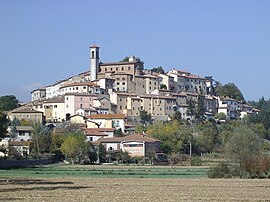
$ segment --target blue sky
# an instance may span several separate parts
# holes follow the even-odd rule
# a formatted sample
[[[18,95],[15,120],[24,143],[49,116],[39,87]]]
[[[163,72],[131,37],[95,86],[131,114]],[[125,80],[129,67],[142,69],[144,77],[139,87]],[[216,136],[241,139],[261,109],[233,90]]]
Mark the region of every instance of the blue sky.
[[[257,100],[263,96],[268,99],[270,95],[270,1],[266,0],[204,0],[172,0],[168,1],[154,0],[145,1],[141,0],[90,1],[86,0],[58,0],[52,1],[46,0],[0,0],[0,95],[14,94],[21,102],[30,100],[30,92],[38,87],[52,84],[56,81],[61,80],[89,69],[89,47],[95,41],[97,45],[101,46],[100,56],[102,62],[118,61],[129,55],[134,55],[141,58],[145,63],[145,69],[161,66],[166,70],[173,68],[190,71],[192,73],[202,76],[210,75],[223,83],[233,82],[239,87],[247,100]]]

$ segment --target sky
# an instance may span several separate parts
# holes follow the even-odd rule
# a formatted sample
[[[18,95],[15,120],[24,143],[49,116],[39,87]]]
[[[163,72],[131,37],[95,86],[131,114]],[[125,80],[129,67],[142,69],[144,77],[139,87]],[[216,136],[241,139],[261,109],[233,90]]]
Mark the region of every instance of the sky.
[[[23,0],[0,0],[0,96],[7,95],[14,95],[22,102],[31,101],[31,91],[40,87],[46,86],[80,73],[89,70],[89,46],[95,44],[100,46],[100,57],[102,62],[121,61],[124,57],[134,55],[144,61],[145,69],[161,66],[167,71],[173,68],[185,70],[202,77],[211,76],[222,84],[233,83],[241,90],[246,100],[259,100],[263,95],[265,99],[270,99],[270,0],[172,0],[168,1],[154,0],[116,0],[112,1],[106,0],[93,1],[89,0]]]

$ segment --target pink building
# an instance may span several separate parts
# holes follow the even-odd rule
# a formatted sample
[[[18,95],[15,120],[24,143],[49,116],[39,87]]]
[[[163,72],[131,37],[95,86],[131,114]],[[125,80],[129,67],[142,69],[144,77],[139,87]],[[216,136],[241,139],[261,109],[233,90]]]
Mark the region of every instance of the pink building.
[[[65,95],[65,110],[66,118],[67,118],[76,114],[76,111],[79,109],[86,110],[90,108],[92,108],[94,98],[96,100],[98,95],[94,94],[75,93],[68,93],[66,94]]]

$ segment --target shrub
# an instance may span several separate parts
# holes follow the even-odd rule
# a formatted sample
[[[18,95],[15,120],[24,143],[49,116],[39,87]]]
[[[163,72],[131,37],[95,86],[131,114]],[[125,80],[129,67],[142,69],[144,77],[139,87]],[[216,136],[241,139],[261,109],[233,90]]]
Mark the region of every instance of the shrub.
[[[191,160],[191,166],[201,166],[202,164],[202,159],[199,157],[192,157]]]
[[[239,175],[239,168],[235,166],[233,166],[226,162],[222,162],[214,166],[210,167],[210,168],[207,174],[209,178],[231,178],[236,176]]]

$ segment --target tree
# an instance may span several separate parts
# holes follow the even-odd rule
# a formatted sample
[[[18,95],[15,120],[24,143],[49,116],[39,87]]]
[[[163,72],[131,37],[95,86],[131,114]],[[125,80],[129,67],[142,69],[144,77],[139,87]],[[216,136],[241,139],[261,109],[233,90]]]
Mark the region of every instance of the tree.
[[[164,69],[160,66],[156,68],[152,68],[150,71],[162,74],[164,74],[165,70],[164,72]]]
[[[181,121],[182,117],[182,116],[181,112],[177,111],[175,111],[175,113],[173,115],[172,120]]]
[[[16,118],[14,118],[11,122],[11,128],[10,135],[12,139],[16,139],[17,135],[17,126],[20,126],[20,120]]]
[[[192,120],[193,118],[196,114],[196,105],[194,100],[190,99],[188,99],[187,104],[188,104],[187,111],[187,115],[191,117]]]
[[[75,132],[67,135],[65,139],[60,148],[60,151],[64,154],[66,159],[70,159],[73,165],[76,162],[80,162],[86,158],[89,150],[89,146],[87,142],[86,143],[86,138],[84,134],[82,133],[75,133]]]
[[[14,95],[7,95],[5,96],[1,96],[0,99],[0,110],[3,111],[9,111],[14,109],[18,107],[19,106],[18,101]]]
[[[50,132],[51,132],[49,128],[44,125],[40,123],[34,123],[33,126],[34,131],[33,131],[32,135],[33,145],[33,149],[34,153],[39,155],[43,153],[48,153],[50,152],[51,144],[51,137]]]
[[[7,115],[0,110],[0,141],[2,137],[3,139],[6,135],[9,122],[8,118],[7,120]]]
[[[142,124],[137,124],[135,127],[135,132],[139,134],[143,134],[146,130],[146,127]]]
[[[126,135],[123,133],[121,128],[114,130],[114,136],[117,137],[122,137]]]
[[[220,120],[226,120],[226,114],[223,112],[221,112],[215,115],[215,119]]]
[[[199,121],[199,122],[203,122],[201,121],[205,120],[205,106],[204,102],[205,98],[203,95],[198,95],[198,102],[196,106],[195,119]]]
[[[228,96],[228,97],[242,101],[246,101],[245,100],[243,95],[237,86],[233,83],[227,83],[229,84],[225,84],[224,86],[220,84],[221,85],[218,85],[215,89],[216,94],[219,96]]]
[[[144,110],[140,111],[140,113],[141,123],[145,125],[146,123],[150,123],[151,121],[151,114]]]
[[[166,91],[167,87],[165,84],[161,84],[160,87],[160,89],[165,89]]]
[[[189,143],[193,141],[192,130],[189,126],[185,125],[181,125],[181,123],[177,121],[172,121],[166,124],[161,122],[157,122],[151,125],[147,128],[146,134],[147,134],[161,141],[160,143],[161,149],[164,153],[168,154],[177,153],[177,154],[182,153],[189,153]]]
[[[228,157],[230,159],[234,162],[239,163],[240,165],[240,170],[245,170],[245,168],[246,164],[251,157],[255,156],[259,156],[261,152],[261,148],[262,142],[260,138],[253,131],[253,130],[246,125],[238,125],[233,131],[233,135],[230,140],[226,145],[225,150]]]
[[[90,164],[94,164],[98,159],[97,152],[98,152],[95,146],[90,142],[89,141],[89,146],[90,144],[88,153]]]
[[[98,149],[98,155],[99,163],[105,163],[106,161],[106,150],[103,144],[100,143]]]
[[[197,153],[203,153],[212,152],[220,146],[220,139],[218,134],[218,130],[215,124],[214,124],[210,122],[204,122],[206,123],[201,123],[201,124],[197,126],[197,130],[195,131],[199,131],[195,134],[197,134],[195,138],[196,145],[195,148]]]

